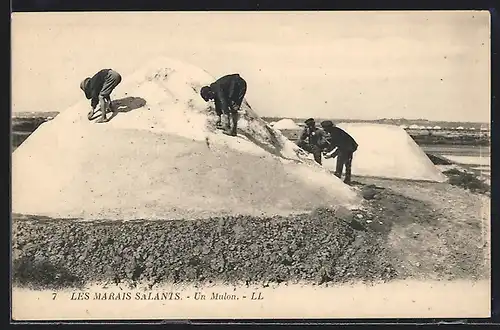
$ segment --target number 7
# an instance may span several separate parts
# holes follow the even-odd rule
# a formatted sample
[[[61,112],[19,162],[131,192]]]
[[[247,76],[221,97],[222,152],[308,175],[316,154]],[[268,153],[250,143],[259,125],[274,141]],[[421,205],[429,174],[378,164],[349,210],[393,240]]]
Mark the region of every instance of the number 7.
[[[56,299],[57,293],[52,293],[53,297],[53,301],[54,300]]]

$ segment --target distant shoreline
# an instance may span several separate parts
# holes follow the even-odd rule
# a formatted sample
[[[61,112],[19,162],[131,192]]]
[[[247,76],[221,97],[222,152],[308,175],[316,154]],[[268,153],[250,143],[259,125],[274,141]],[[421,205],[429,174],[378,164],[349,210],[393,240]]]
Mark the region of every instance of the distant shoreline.
[[[409,125],[414,124],[419,125],[432,124],[437,125],[441,124],[442,128],[449,128],[449,124],[474,127],[478,126],[479,127],[483,126],[489,127],[490,123],[488,122],[475,122],[453,121],[432,120],[422,119],[407,119],[403,118],[395,119],[385,118],[368,120],[368,119],[322,118],[315,118],[318,123],[324,120],[331,120],[335,122],[346,122],[353,123],[351,122],[367,123],[391,123],[397,125]],[[32,111],[34,112],[12,112],[12,119],[25,118],[44,118],[57,116],[60,112],[52,111],[42,111],[38,112]],[[268,122],[278,121],[288,117],[278,117],[262,116],[261,118]],[[304,122],[307,118],[294,118],[290,117],[293,121],[299,124]]]
[[[315,117],[317,124],[324,120],[330,120],[336,123],[374,123],[400,126],[404,125],[411,130],[411,125],[415,125],[427,128],[433,130],[435,126],[439,126],[441,129],[452,130],[458,127],[463,127],[463,131],[468,131],[468,127],[478,131],[482,128],[488,128],[484,131],[489,131],[490,123],[486,122],[474,122],[452,121],[447,121],[419,119],[407,119],[403,118],[395,119],[390,119],[386,118],[369,120],[367,119],[359,119],[323,118]],[[264,116],[261,118],[270,123],[285,119],[280,117],[268,117]],[[292,120],[300,126],[303,125],[306,118],[287,118]]]
[[[58,116],[59,112],[52,112],[46,111],[48,112],[13,112],[12,115],[12,119],[27,118],[45,118]]]
[[[406,129],[408,133],[415,141],[418,145],[446,145],[469,146],[490,146],[490,139],[487,135],[489,131],[479,130],[485,124],[475,123],[479,127],[475,130],[457,130],[446,126],[451,125],[452,126],[460,125],[468,127],[466,123],[450,122],[446,125],[442,124],[442,130],[428,130],[424,129],[418,130]],[[52,119],[58,115],[58,112],[20,112],[12,114],[12,124],[13,148],[15,149],[40,125],[48,120]],[[395,119],[367,120],[355,120],[343,119],[341,120],[332,120],[335,122],[348,122],[375,123],[401,125],[401,124],[394,123]],[[282,130],[283,134],[293,141],[296,140],[297,132],[286,130]],[[432,131],[439,132],[447,131],[453,132],[454,136],[449,136],[436,134]],[[268,122],[272,122],[274,118],[278,120],[282,118],[270,117],[261,117]],[[302,119],[290,118],[300,124]],[[439,122],[427,122],[434,124]],[[483,134],[483,136],[476,136],[479,134]],[[317,119],[318,122],[323,119]],[[408,119],[404,121],[410,122]]]

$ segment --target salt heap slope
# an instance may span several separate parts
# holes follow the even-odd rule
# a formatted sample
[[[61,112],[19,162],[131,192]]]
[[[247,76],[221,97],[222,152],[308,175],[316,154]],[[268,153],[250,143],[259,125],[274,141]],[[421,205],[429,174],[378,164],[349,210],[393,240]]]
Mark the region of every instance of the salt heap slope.
[[[67,218],[128,220],[133,219],[190,219],[229,214],[267,215],[306,211],[319,206],[332,207],[340,205],[350,208],[360,206],[360,197],[353,190],[302,154],[301,150],[257,116],[245,101],[241,112],[239,137],[229,137],[214,128],[214,108],[199,97],[199,89],[216,79],[203,70],[171,59],[158,59],[130,76],[126,76],[112,95],[119,109],[116,116],[104,124],[89,122],[86,117],[90,103],[85,99],[59,114],[55,119],[40,126],[13,154],[13,212]]]
[[[407,132],[399,126],[378,124],[362,123],[341,123],[337,125],[350,134],[356,140],[359,145],[358,149],[354,155],[352,167],[352,171],[353,175],[387,178],[441,182],[446,181],[446,177],[431,161],[424,152],[415,142]],[[325,167],[331,169],[335,169],[336,159],[329,159],[324,162]]]

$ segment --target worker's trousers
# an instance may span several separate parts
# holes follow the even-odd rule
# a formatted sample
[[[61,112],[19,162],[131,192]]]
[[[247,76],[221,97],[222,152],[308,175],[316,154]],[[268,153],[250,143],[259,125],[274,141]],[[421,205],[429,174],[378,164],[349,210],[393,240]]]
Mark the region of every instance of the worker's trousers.
[[[341,178],[343,170],[344,166],[345,168],[345,182],[350,182],[351,178],[351,172],[353,156],[354,152],[352,151],[339,151],[337,158],[335,175],[340,178]]]

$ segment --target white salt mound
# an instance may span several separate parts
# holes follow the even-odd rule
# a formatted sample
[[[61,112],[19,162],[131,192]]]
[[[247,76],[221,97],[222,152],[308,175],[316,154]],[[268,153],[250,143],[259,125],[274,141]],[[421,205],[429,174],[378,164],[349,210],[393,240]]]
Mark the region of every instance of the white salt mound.
[[[352,170],[352,175],[363,176],[398,179],[417,180],[439,182],[444,182],[447,178],[432,162],[406,131],[399,126],[379,124],[363,123],[341,123],[337,126],[343,129],[355,139],[359,146],[353,157]],[[324,167],[334,171],[337,159],[328,159],[324,161]]]
[[[306,211],[319,206],[331,207],[342,206],[349,208],[360,206],[360,199],[355,191],[312,161],[293,143],[258,117],[245,101],[241,111],[238,137],[229,137],[214,128],[215,115],[212,105],[203,101],[199,95],[200,87],[216,79],[199,68],[167,58],[160,58],[130,76],[125,76],[112,95],[119,109],[116,116],[104,124],[89,122],[86,116],[90,108],[89,101],[82,96],[82,101],[62,112],[54,119],[41,125],[13,154],[13,185],[12,212],[68,218],[128,220],[133,219],[188,219],[225,214],[272,215]]]
[[[280,130],[289,129],[287,130],[300,129],[300,125],[299,127],[292,119],[282,119],[275,123],[274,122],[273,128]]]

